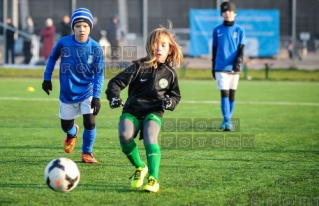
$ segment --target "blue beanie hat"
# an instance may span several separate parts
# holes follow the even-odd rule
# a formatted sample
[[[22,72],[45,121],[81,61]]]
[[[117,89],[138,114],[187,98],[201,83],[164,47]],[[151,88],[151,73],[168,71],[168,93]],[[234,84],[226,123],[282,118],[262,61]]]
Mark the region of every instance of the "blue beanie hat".
[[[74,29],[74,25],[79,22],[86,22],[89,26],[91,30],[93,27],[93,17],[90,11],[91,10],[89,10],[85,8],[79,8],[75,10],[74,11],[71,18],[71,28]]]

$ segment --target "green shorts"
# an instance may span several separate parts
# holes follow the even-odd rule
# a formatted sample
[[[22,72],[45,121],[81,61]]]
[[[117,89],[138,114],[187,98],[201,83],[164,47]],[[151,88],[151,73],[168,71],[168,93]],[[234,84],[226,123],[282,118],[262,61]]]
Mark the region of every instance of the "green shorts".
[[[127,119],[133,122],[134,126],[138,129],[136,130],[140,130],[145,123],[149,120],[155,121],[160,127],[161,129],[162,123],[162,118],[159,116],[155,114],[151,113],[147,115],[142,119],[137,119],[136,117],[129,113],[123,113],[120,117],[120,121],[124,119]]]
[[[161,129],[162,123],[162,118],[159,116],[155,114],[151,113],[149,114],[145,117],[141,119],[137,119],[136,117],[129,113],[123,113],[120,117],[120,121],[124,119],[127,119],[131,121],[139,132],[139,140],[145,139],[144,138],[143,131],[143,127],[145,123],[149,120],[155,121],[160,127]],[[137,132],[134,137],[135,139],[138,133],[138,132]]]

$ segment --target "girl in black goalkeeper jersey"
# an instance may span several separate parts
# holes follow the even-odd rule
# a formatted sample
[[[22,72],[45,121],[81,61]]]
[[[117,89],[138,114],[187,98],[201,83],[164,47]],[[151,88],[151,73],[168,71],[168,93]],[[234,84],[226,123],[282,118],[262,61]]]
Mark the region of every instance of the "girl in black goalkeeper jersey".
[[[161,27],[152,31],[147,38],[146,47],[147,57],[133,61],[132,65],[124,70],[115,77],[109,81],[106,92],[107,98],[110,102],[110,107],[113,108],[124,106],[118,128],[120,143],[123,152],[136,169],[131,184],[132,188],[140,188],[143,184],[143,180],[148,174],[148,182],[142,189],[149,192],[155,192],[159,191],[158,176],[161,156],[161,152],[158,143],[158,136],[161,127],[164,110],[174,110],[181,98],[176,72],[171,66],[179,66],[183,58],[183,56],[180,48],[174,39],[174,35],[170,31],[172,27],[171,22],[169,22],[169,28]],[[147,162],[147,166],[141,159],[134,139],[137,135],[140,131],[140,139],[143,139],[146,152]],[[120,92],[128,86],[128,97],[124,105],[120,97]]]

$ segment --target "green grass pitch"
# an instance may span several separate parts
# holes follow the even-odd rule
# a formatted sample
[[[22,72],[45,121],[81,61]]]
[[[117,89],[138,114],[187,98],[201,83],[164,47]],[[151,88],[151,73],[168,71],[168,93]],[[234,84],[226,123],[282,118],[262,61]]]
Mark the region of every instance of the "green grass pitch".
[[[240,131],[230,133],[211,131],[202,132],[192,131],[161,132],[160,143],[165,135],[184,135],[194,137],[201,135],[225,137],[225,144],[218,147],[163,147],[159,178],[160,190],[156,195],[130,189],[130,176],[135,171],[120,150],[117,134],[117,124],[121,109],[110,109],[104,95],[107,81],[105,83],[102,96],[102,107],[96,121],[98,134],[93,153],[100,163],[93,165],[80,163],[82,141],[79,137],[74,153],[65,154],[62,147],[64,137],[58,116],[59,103],[58,98],[58,80],[54,80],[52,93],[48,97],[41,89],[42,79],[14,79],[2,78],[0,84],[0,205],[268,205],[319,205],[319,82],[300,82],[240,81],[236,96],[236,105],[234,117],[240,119]],[[219,103],[220,97],[215,82],[204,80],[180,80],[182,99],[175,111],[165,113],[164,117],[176,120],[202,118],[222,118]],[[77,163],[81,173],[79,185],[69,193],[58,193],[49,189],[43,179],[44,169],[47,163],[56,157],[69,157]],[[238,138],[247,135],[252,136],[253,147],[233,147],[226,144],[227,134]],[[142,142],[137,140],[142,158],[146,160]],[[78,117],[75,122],[82,126],[82,118]],[[29,86],[35,87],[35,92],[26,91]],[[121,94],[125,100],[126,90]]]

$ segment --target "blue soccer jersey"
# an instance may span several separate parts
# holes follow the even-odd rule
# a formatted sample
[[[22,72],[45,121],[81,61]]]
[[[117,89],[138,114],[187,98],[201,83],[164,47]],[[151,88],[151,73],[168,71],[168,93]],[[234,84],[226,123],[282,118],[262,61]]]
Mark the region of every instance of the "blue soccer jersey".
[[[235,24],[231,26],[225,26],[222,24],[218,26],[213,30],[213,46],[217,47],[215,65],[215,72],[231,72],[233,69],[233,65],[235,62],[239,45],[245,45],[245,34],[243,29],[239,25]]]
[[[44,74],[44,80],[51,80],[53,71],[57,60],[61,57],[59,74],[60,86],[60,100],[65,103],[78,103],[92,96],[96,98],[100,98],[102,88],[104,81],[104,73],[105,65],[103,51],[99,43],[90,38],[85,43],[76,42],[75,35],[70,35],[60,39],[54,47],[49,57]]]

